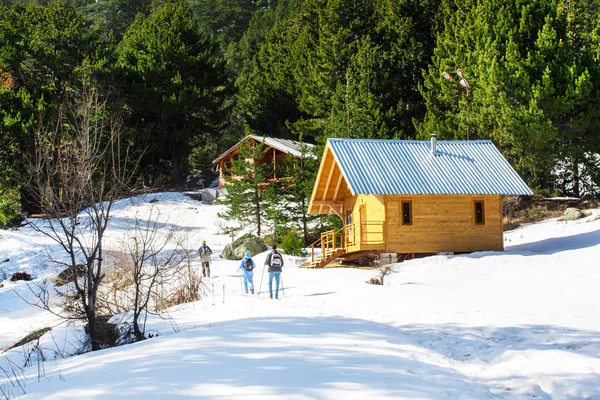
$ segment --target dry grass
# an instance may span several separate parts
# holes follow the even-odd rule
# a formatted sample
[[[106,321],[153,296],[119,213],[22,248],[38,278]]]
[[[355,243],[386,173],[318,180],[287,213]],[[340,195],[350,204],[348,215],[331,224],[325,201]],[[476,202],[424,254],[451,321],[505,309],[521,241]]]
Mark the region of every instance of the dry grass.
[[[535,196],[531,198],[527,198],[515,196],[508,196],[503,199],[503,212],[504,232],[518,228],[521,224],[533,223],[549,219],[562,217],[565,210],[569,207],[575,207],[581,210],[596,208],[600,205],[597,200],[570,201],[555,201],[540,197]],[[589,213],[583,212],[583,216],[589,215]]]
[[[523,224],[532,223],[554,218],[558,218],[563,215],[564,211],[559,209],[557,210],[548,209],[548,206],[542,205],[538,205],[531,207],[516,211],[511,218],[504,216],[503,220],[504,224],[504,231],[514,230]]]

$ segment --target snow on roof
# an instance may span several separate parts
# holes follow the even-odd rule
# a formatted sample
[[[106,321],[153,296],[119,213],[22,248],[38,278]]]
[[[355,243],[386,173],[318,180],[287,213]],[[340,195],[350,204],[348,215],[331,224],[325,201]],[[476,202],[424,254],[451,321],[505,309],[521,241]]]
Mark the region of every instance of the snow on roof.
[[[332,139],[327,142],[353,194],[501,194],[532,195],[533,193],[490,140],[454,141],[437,141],[437,151],[432,155],[430,141],[358,139]]]
[[[263,137],[255,135],[249,135],[222,154],[217,159],[213,160],[213,164],[218,162],[223,158],[232,152],[242,144],[251,139],[252,139],[265,144],[270,147],[274,148],[288,154],[298,157],[302,157],[302,148],[305,147],[305,154],[316,159],[316,156],[312,152],[314,145],[307,143],[286,139],[267,137]]]

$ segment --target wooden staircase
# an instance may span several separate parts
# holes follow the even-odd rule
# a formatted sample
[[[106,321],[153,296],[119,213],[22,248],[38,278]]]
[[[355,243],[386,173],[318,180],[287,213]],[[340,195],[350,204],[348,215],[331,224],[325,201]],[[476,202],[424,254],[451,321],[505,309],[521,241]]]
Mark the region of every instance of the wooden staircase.
[[[311,261],[308,268],[323,268],[332,261],[346,253],[346,250],[344,244],[344,229],[334,230],[321,233],[321,238],[310,245],[312,254]],[[315,257],[315,248],[321,247],[321,254]]]

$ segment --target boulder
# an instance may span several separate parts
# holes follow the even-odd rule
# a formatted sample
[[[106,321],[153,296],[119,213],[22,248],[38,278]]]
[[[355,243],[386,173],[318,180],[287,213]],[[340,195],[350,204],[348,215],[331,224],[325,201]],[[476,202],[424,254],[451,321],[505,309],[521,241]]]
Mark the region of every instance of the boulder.
[[[201,193],[202,198],[202,202],[206,204],[212,204],[215,200],[217,197],[217,193],[216,189],[203,189]]]
[[[29,273],[25,272],[17,272],[13,274],[10,280],[13,282],[20,281],[30,281],[33,279],[31,275]]]
[[[216,190],[217,194],[217,198],[222,198],[226,196],[227,194],[227,189],[225,188],[219,188],[217,189]]]
[[[582,217],[583,216],[581,210],[578,209],[573,207],[568,207],[565,211],[562,219],[566,221],[571,220],[576,220]]]
[[[244,256],[246,251],[250,251],[251,255],[253,256],[267,250],[267,248],[262,238],[253,235],[248,233],[237,239],[232,243],[227,245],[221,254],[221,258],[229,260],[241,260]]]
[[[55,286],[62,286],[69,283],[74,281],[75,277],[80,278],[86,275],[86,269],[84,265],[79,264],[75,266],[76,267],[71,266],[67,268],[60,273],[58,275],[54,280]]]

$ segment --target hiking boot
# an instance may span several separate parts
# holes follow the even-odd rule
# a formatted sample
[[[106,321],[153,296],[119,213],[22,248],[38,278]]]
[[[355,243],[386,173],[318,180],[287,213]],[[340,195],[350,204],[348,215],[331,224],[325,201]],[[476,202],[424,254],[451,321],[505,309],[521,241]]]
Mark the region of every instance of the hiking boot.
[[[251,294],[254,294],[254,289],[251,289]]]
[[[275,299],[278,299],[278,297],[275,297]]]
[[[273,297],[272,293],[271,295],[270,293],[269,298],[272,299]]]

